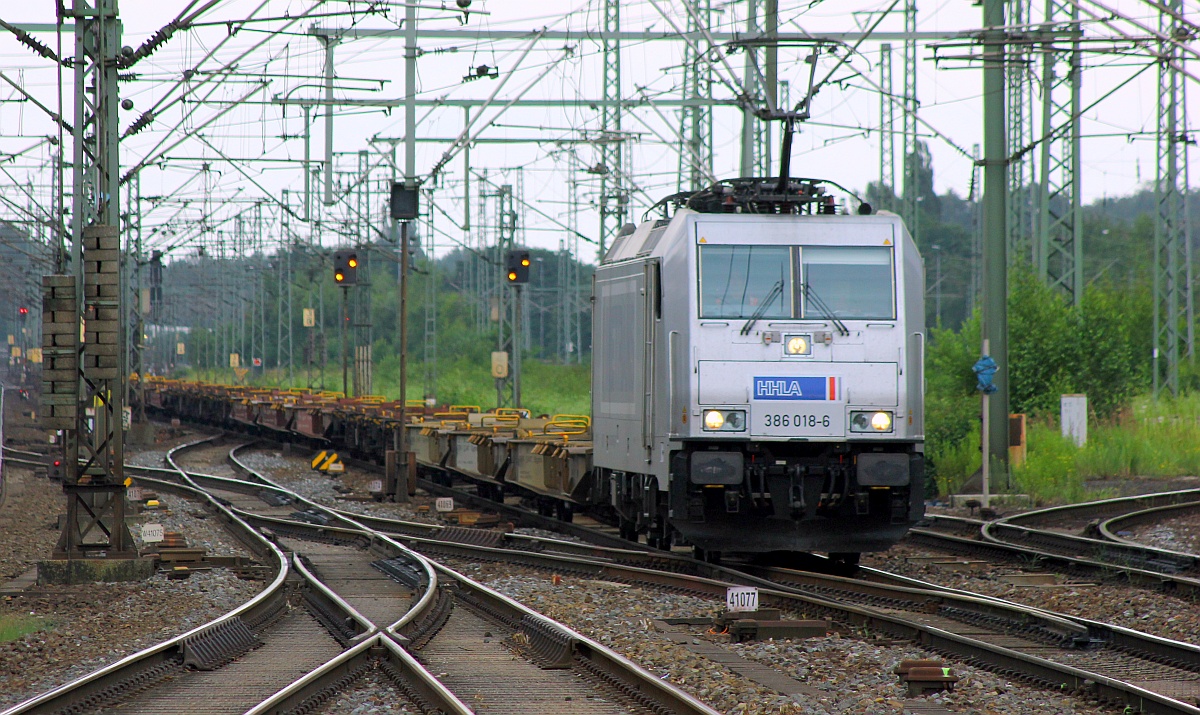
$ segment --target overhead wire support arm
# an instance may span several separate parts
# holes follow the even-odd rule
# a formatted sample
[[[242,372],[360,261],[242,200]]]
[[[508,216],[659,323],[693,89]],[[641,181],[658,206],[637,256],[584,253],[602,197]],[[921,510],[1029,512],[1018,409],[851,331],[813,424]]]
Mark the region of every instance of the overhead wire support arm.
[[[217,147],[202,134],[195,131],[192,135],[215,152],[233,168],[260,190],[269,201],[276,204],[285,212],[300,222],[305,220],[286,204],[278,199],[246,172],[239,164],[242,163],[230,159]]]
[[[663,113],[656,103],[647,95],[645,87],[638,86],[637,90],[646,103],[671,130],[676,135],[676,141],[687,148],[691,161],[705,176],[706,181],[715,184],[719,178],[712,172],[710,168],[702,163],[694,146],[685,140],[680,131]],[[636,114],[630,113],[631,117],[643,125],[657,138],[665,144],[673,144],[664,137],[651,125],[643,120]]]
[[[857,54],[862,43],[867,40],[883,21],[892,11],[901,0],[894,0],[886,9],[879,13],[873,24],[862,34],[851,47],[845,43],[837,43],[848,49],[845,54],[827,73],[820,81],[814,84],[812,80],[815,76],[816,62],[816,55],[813,56],[813,66],[810,72],[810,82],[809,91],[802,101],[804,118],[808,118],[811,113],[811,104],[816,95],[824,85],[828,83],[838,69],[849,62],[850,58]]]
[[[73,126],[68,122],[62,119],[60,115],[47,107],[33,96],[27,92],[15,82],[0,70],[0,77],[24,97],[44,112],[60,126],[69,133],[74,133]]]
[[[190,138],[192,134],[197,133],[239,105],[239,102],[247,99],[268,87],[268,83],[264,82],[244,95],[241,99],[230,104],[206,120],[200,125],[192,129],[190,133],[183,136],[174,143],[151,156],[144,157],[125,173],[121,178],[120,183],[124,184],[141,169],[163,157],[177,146]]]
[[[674,18],[660,6],[657,0],[649,0],[650,3],[661,16],[671,25],[678,37],[688,44],[697,57],[705,57],[707,62],[714,64],[709,55],[710,51],[720,52],[712,36],[702,22],[697,22],[697,26],[709,44],[709,51],[702,51],[698,44],[692,36],[679,27]],[[746,106],[751,102],[750,95],[738,79],[736,74],[722,52],[720,58],[729,76],[721,72],[717,73],[719,81],[727,87],[737,98],[739,105]],[[690,4],[684,3],[690,14],[694,11]],[[768,98],[769,106],[774,104],[772,99]]]
[[[469,121],[455,140],[430,171],[426,180],[433,181],[440,172],[474,137],[471,133],[475,124],[488,108],[542,36],[541,31],[532,38],[514,64],[486,101]],[[475,137],[489,126],[509,108],[518,101],[547,74],[573,53],[573,46],[563,47],[564,54],[545,68],[538,76],[500,109],[479,131],[475,132]]]
[[[222,0],[209,0],[200,8],[185,16],[189,9],[194,6],[196,2],[192,2],[175,18],[157,31],[132,53],[127,55],[123,51],[117,60],[118,69],[127,69],[143,59],[149,56],[171,39],[177,31],[188,29],[195,20],[220,2]]]
[[[182,77],[126,130],[122,137],[130,136],[143,128],[158,115],[198,91],[221,73],[235,66],[244,58],[270,40],[276,34],[285,30],[292,25],[312,14],[314,7],[289,19],[279,30],[266,36],[262,41],[252,44],[243,52],[213,73],[204,75],[194,86],[189,87],[178,96],[168,101],[168,97],[194,75],[196,71],[202,64],[210,59],[228,42],[232,39],[233,35],[228,35],[207,52],[191,69],[185,70]],[[248,14],[248,18],[252,18],[269,4],[269,0],[264,0]],[[168,132],[168,136],[182,124],[182,119],[180,124]],[[164,136],[158,146],[167,140]],[[192,113],[185,113],[184,120]]]
[[[6,30],[15,36],[17,40],[31,49],[37,54],[56,63],[62,63],[61,58],[50,48],[33,37],[26,31],[1,19],[0,20],[0,27]]]

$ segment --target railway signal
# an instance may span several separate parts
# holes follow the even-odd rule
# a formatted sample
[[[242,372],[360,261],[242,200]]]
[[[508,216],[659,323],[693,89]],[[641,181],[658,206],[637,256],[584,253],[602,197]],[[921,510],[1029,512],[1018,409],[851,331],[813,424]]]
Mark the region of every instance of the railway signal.
[[[511,284],[523,284],[529,282],[531,261],[530,252],[523,250],[511,250],[506,255],[506,270],[505,274],[507,282]]]
[[[337,285],[345,286],[356,285],[357,281],[356,274],[359,263],[356,251],[346,250],[334,252],[334,280]]]

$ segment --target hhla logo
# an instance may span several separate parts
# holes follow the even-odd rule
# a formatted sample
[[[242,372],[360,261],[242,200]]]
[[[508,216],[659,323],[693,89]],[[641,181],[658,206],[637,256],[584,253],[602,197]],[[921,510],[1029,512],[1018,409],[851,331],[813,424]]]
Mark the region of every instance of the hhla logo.
[[[760,400],[836,400],[838,392],[838,378],[834,377],[815,376],[795,377],[755,376],[754,381],[754,398]]]

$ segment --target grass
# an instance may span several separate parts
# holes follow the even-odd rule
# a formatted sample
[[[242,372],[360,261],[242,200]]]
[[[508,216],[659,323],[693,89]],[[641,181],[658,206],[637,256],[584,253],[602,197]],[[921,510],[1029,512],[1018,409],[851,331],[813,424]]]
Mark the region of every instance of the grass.
[[[0,613],[0,643],[14,641],[29,633],[37,631],[45,627],[48,623],[41,617],[18,614],[8,614]]]
[[[1086,481],[1095,479],[1160,478],[1200,475],[1200,395],[1189,395],[1175,399],[1138,396],[1119,416],[1104,422],[1091,421],[1087,443],[1081,448],[1062,436],[1057,420],[1034,420],[1029,426],[1026,464],[1012,469],[1013,490],[1028,494],[1039,504],[1065,503],[1108,496],[1087,490]],[[937,465],[938,487],[941,494],[952,493],[980,467],[979,435],[977,427],[966,438],[948,446],[930,445],[929,457]]]

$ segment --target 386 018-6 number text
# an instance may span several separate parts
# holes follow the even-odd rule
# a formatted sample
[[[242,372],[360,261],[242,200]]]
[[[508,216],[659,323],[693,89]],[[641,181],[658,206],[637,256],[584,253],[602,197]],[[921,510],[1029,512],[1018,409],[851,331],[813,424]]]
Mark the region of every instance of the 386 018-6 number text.
[[[801,414],[765,414],[765,427],[822,427],[827,428],[831,426],[831,419],[829,415]]]

